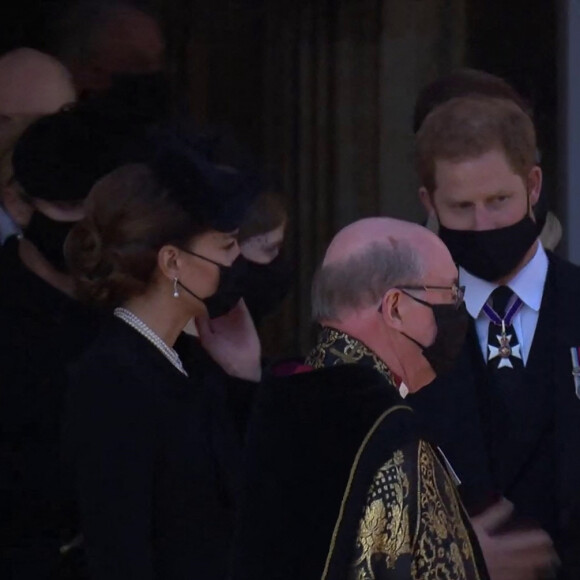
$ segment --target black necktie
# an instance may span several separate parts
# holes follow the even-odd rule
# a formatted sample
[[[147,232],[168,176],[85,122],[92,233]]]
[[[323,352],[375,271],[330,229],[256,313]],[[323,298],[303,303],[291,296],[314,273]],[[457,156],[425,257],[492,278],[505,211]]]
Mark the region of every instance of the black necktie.
[[[488,394],[492,407],[489,427],[488,440],[491,461],[490,466],[493,478],[498,488],[503,491],[506,484],[506,475],[509,471],[510,456],[506,452],[506,441],[510,440],[510,434],[513,427],[513,418],[518,412],[520,397],[524,395],[524,369],[522,359],[515,355],[520,355],[518,338],[512,324],[505,326],[505,340],[509,340],[509,346],[502,352],[502,327],[490,321],[488,335]],[[502,286],[495,289],[491,296],[491,306],[501,319],[505,319],[506,310],[514,293],[508,287]],[[513,354],[508,357],[504,356],[509,350]]]

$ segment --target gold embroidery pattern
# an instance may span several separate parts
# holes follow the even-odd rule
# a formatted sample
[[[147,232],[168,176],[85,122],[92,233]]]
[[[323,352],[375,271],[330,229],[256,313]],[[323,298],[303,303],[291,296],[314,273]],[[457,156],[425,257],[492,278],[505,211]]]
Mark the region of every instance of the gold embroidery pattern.
[[[404,457],[402,451],[397,451],[392,458],[379,469],[374,478],[368,495],[367,502],[359,527],[356,544],[357,557],[354,564],[357,580],[374,580],[373,560],[380,556],[382,565],[392,569],[401,555],[411,553],[411,546],[408,499],[410,491],[409,481],[404,469]]]
[[[404,456],[402,451],[397,451],[392,458],[381,467],[375,476],[367,497],[367,501],[359,526],[355,548],[355,556],[350,578],[358,580],[373,580],[377,577],[409,578],[413,580],[475,580],[480,578],[469,535],[464,522],[462,508],[454,484],[429,445],[421,440],[412,452]]]
[[[352,337],[347,334],[324,326],[318,338],[317,344],[309,355],[306,360],[306,364],[316,369],[343,364],[364,364],[373,368],[386,378],[390,383],[394,384],[393,375],[384,362],[379,359],[367,346],[357,339]]]
[[[471,541],[463,517],[463,510],[456,488],[447,471],[438,460],[431,446],[420,440],[417,459],[418,479],[418,495],[417,499],[418,523],[411,574],[412,580],[443,579],[479,579],[479,575]]]
[[[324,571],[322,576],[322,580],[327,580],[331,562],[335,552],[336,545],[336,541],[343,519],[345,508],[349,498],[354,476],[358,468],[359,462],[362,455],[368,442],[378,428],[386,418],[394,413],[399,411],[412,412],[411,408],[403,405],[397,405],[385,411],[375,422],[365,437],[355,457],[351,470],[348,481],[339,512],[333,533],[329,550],[327,556]]]

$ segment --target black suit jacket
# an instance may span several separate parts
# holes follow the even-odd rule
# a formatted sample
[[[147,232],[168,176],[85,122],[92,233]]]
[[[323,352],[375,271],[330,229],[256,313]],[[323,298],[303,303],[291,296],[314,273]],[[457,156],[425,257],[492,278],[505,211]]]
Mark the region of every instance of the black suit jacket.
[[[455,369],[449,375],[440,377],[431,385],[408,398],[431,435],[441,446],[462,480],[462,492],[466,503],[474,513],[483,508],[499,495],[504,495],[514,503],[518,517],[532,520],[545,528],[554,538],[563,562],[563,578],[580,578],[580,560],[577,547],[580,540],[580,400],[576,397],[572,371],[570,347],[580,345],[580,268],[549,253],[549,267],[537,326],[527,363],[523,383],[517,396],[518,412],[510,425],[503,425],[497,399],[490,384],[474,325],[472,320],[464,349]],[[495,438],[495,452],[490,452]]]
[[[60,546],[71,539],[75,523],[74,509],[63,480],[60,459],[60,422],[66,382],[66,365],[77,359],[94,338],[98,330],[98,319],[94,312],[51,286],[23,265],[18,255],[18,240],[12,236],[0,250],[0,578],[46,578],[50,571],[63,564],[59,551]]]

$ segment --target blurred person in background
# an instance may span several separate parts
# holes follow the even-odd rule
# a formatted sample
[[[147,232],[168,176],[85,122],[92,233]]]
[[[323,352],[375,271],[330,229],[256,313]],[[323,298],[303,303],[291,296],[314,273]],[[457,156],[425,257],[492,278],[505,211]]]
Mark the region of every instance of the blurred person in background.
[[[0,559],[3,578],[65,578],[73,561],[61,551],[74,535],[76,526],[73,502],[63,478],[60,459],[60,418],[66,380],[65,366],[78,357],[94,336],[98,326],[98,316],[77,300],[75,289],[64,259],[63,247],[68,232],[84,214],[84,199],[95,181],[121,163],[114,146],[115,141],[107,137],[104,125],[96,134],[73,109],[42,118],[31,125],[17,141],[12,158],[14,174],[12,185],[31,208],[31,215],[23,236],[11,236],[0,253],[0,351],[2,355],[0,363],[0,431],[1,482]]]
[[[238,239],[242,255],[246,262],[245,270],[241,281],[244,299],[256,325],[275,310],[286,296],[292,283],[293,267],[287,256],[284,247],[288,216],[283,196],[273,192],[264,192],[256,198],[240,228]]]
[[[83,98],[105,92],[129,80],[146,82],[161,78],[165,63],[165,43],[163,33],[155,16],[142,4],[125,0],[81,0],[67,5],[54,24],[53,51],[71,72],[78,94]]]
[[[22,229],[27,225],[33,210],[14,183],[12,164],[12,149],[18,138],[30,123],[42,116],[54,113],[62,108],[75,102],[76,95],[70,72],[57,60],[51,56],[30,48],[19,48],[4,54],[0,59],[0,245],[4,244],[8,236],[22,234]]]

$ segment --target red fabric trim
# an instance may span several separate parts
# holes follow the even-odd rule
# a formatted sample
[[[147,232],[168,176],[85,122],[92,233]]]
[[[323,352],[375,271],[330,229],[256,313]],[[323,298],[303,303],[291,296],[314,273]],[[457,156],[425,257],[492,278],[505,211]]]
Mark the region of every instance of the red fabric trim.
[[[314,369],[315,368],[309,365],[298,365],[294,370],[292,374],[299,374],[313,371]]]

